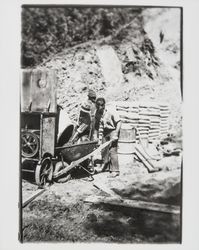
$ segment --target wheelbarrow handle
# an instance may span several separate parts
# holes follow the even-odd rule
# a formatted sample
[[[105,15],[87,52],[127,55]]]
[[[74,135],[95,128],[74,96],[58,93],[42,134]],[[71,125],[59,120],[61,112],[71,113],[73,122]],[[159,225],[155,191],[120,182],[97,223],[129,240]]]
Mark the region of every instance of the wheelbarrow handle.
[[[106,142],[98,147],[98,148],[89,154],[75,161],[71,162],[71,164],[67,167],[62,170],[55,175],[54,174],[54,178],[57,178],[62,175],[65,174],[75,167],[81,163],[94,155],[99,152],[100,152],[105,148],[110,145],[111,145],[112,141],[111,139],[110,141]]]

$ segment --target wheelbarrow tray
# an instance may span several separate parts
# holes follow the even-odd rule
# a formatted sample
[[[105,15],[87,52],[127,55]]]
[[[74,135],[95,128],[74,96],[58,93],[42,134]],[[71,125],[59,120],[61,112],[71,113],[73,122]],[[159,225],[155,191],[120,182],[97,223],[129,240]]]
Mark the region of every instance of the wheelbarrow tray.
[[[95,150],[98,146],[98,142],[96,141],[88,141],[90,142],[85,142],[77,144],[72,145],[70,144],[65,144],[64,146],[60,147],[56,147],[55,151],[56,153],[56,155],[58,155],[62,156],[64,161],[68,163],[70,163],[79,159],[89,154]]]
[[[89,153],[87,150],[86,154],[77,160],[70,162],[69,166],[61,170],[57,173],[55,174],[54,172],[54,178],[57,178],[67,173],[78,165],[91,157],[97,153],[102,152],[105,148],[110,146],[112,142],[112,140],[107,142],[106,142],[99,146],[97,146],[97,142],[93,142],[87,143],[77,144],[82,146],[86,144],[86,145],[89,144],[93,145],[94,150]],[[63,148],[65,149],[67,147],[62,147],[62,148],[57,148],[57,152],[61,154]],[[78,145],[73,145],[76,146]],[[71,147],[70,145],[69,147]]]

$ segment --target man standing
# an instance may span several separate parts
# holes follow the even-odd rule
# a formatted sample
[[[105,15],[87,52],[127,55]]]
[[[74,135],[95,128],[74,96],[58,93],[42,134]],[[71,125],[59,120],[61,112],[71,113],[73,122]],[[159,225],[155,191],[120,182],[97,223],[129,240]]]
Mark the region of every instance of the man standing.
[[[96,93],[92,90],[90,89],[88,92],[88,99],[84,101],[81,105],[79,117],[77,130],[72,139],[72,142],[75,142],[81,137],[83,140],[88,139],[90,140],[92,137],[94,126],[94,117],[96,108],[95,105],[96,97]]]
[[[121,121],[119,116],[115,110],[111,109],[105,108],[105,99],[103,98],[98,98],[96,101],[95,125],[95,129],[98,133],[98,140],[103,142],[102,143],[112,140],[110,147],[105,150],[102,154],[104,161],[104,166],[106,167],[109,163],[109,157],[110,159],[110,166],[109,170],[111,174],[110,177],[116,177],[120,174],[118,161],[117,148],[119,134],[121,126]]]

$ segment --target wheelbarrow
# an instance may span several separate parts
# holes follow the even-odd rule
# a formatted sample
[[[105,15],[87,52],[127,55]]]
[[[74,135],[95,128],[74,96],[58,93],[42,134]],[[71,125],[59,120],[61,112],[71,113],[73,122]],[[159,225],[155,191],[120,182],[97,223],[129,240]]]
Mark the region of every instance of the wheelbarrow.
[[[79,167],[83,169],[91,175],[93,175],[95,171],[90,171],[85,168],[84,164],[86,161],[87,165],[90,163],[93,165],[93,161],[92,160],[93,156],[99,153],[107,147],[109,147],[112,142],[112,141],[105,142],[105,143],[99,146],[97,141],[86,141],[88,142],[84,142],[77,144],[72,144],[68,143],[61,147],[57,147],[55,148],[55,152],[57,160],[53,174],[53,179],[56,181],[61,182],[65,182],[71,178],[71,170],[77,167]]]

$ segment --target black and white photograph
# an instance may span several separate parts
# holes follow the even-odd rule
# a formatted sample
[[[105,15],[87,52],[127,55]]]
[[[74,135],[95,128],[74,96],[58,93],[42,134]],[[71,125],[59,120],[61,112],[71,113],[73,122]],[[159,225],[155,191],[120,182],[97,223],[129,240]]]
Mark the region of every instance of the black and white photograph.
[[[151,6],[55,5],[21,5],[21,50],[20,95],[20,172],[19,241],[23,243],[38,242],[93,243],[157,243],[182,243],[182,221],[183,151],[182,128],[183,79],[182,34],[183,8],[178,6],[167,7]]]

